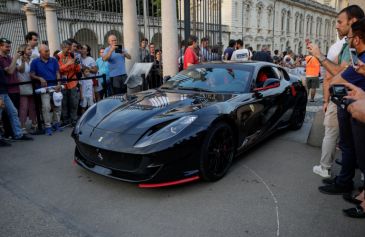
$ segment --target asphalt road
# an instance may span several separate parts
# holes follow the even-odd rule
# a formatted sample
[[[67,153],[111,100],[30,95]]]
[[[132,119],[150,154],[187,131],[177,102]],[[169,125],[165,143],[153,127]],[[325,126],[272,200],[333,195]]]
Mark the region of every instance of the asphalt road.
[[[72,163],[74,144],[70,136],[70,129],[52,136],[37,136],[33,142],[15,142],[11,148],[0,148],[0,236],[5,237],[32,236],[36,237],[81,236],[109,237],[132,236],[230,236],[234,237],[249,236],[332,236],[359,236],[365,234],[365,225],[363,220],[355,220],[343,216],[341,209],[351,207],[351,204],[345,203],[340,196],[330,196],[319,193],[317,188],[321,183],[321,179],[312,173],[312,166],[318,163],[321,150],[305,144],[311,122],[307,122],[301,130],[296,132],[285,132],[272,137],[267,141],[238,159],[226,177],[215,183],[196,182],[187,185],[160,189],[141,189],[134,185],[109,179],[86,171]]]

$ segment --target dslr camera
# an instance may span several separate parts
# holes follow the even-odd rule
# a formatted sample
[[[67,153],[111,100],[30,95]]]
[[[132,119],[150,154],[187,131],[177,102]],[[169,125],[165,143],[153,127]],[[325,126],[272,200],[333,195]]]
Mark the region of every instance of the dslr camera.
[[[121,53],[119,54],[123,53],[123,45],[115,45],[118,47],[115,49],[115,53]]]
[[[334,84],[330,86],[329,90],[331,98],[331,101],[335,103],[337,105],[343,108],[344,108],[354,102],[354,100],[343,98],[348,95],[348,93],[347,89],[344,85],[338,84]]]

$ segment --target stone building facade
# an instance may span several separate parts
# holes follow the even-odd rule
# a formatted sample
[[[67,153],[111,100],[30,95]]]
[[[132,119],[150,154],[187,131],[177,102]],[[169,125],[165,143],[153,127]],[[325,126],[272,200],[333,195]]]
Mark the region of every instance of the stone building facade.
[[[309,39],[314,42],[320,45],[324,50],[328,50],[331,44],[335,42],[337,35],[335,27],[338,9],[347,6],[348,2],[337,0],[335,2],[323,0],[315,1],[311,0],[223,0],[222,7],[223,10],[222,23],[230,27],[230,38],[235,39],[243,39],[244,43],[246,47],[250,46],[257,50],[262,48],[262,46],[266,46],[271,50],[275,50],[284,51],[291,48],[295,53],[305,54],[305,39]]]

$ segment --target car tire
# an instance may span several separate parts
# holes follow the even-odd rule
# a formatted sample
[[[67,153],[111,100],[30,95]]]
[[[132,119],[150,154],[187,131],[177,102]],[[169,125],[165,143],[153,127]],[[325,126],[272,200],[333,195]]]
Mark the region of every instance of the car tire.
[[[204,140],[200,156],[199,168],[200,170],[201,178],[206,181],[216,181],[222,178],[228,171],[233,161],[235,153],[235,148],[234,135],[231,127],[227,124],[223,122],[219,122],[209,129]]]
[[[290,121],[289,128],[292,130],[299,130],[302,126],[304,122],[306,113],[306,97],[303,97],[296,106],[293,111]]]

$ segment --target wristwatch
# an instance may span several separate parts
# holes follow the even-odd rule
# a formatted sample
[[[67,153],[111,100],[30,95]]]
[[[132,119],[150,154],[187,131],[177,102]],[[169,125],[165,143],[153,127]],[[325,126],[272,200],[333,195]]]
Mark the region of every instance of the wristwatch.
[[[319,62],[321,63],[327,59],[326,56],[325,56],[321,54],[318,58]]]

